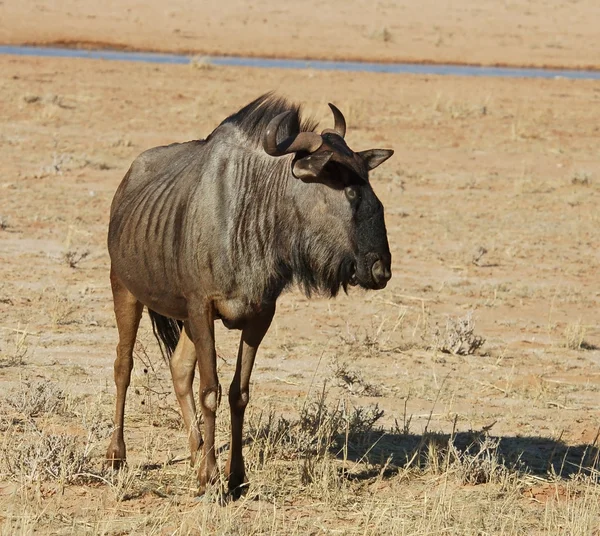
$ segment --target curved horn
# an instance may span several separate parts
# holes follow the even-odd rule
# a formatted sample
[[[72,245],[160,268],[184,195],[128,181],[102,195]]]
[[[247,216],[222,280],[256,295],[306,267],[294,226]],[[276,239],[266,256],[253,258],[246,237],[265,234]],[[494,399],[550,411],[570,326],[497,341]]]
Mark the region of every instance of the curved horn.
[[[314,152],[321,146],[323,141],[320,135],[314,132],[301,132],[295,135],[289,137],[277,144],[277,133],[282,123],[289,115],[292,111],[288,111],[280,114],[273,118],[269,123],[263,136],[263,147],[266,153],[272,156],[280,156],[301,151]]]
[[[344,117],[342,113],[336,106],[329,102],[329,106],[333,114],[334,118],[334,128],[324,130],[323,133],[333,133],[337,134],[343,138],[345,137],[346,129],[346,122]]]

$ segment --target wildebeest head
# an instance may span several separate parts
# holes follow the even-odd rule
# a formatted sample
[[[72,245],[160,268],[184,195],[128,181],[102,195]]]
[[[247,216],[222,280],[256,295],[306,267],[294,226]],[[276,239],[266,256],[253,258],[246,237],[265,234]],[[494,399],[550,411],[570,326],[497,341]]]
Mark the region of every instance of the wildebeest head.
[[[290,172],[295,178],[307,183],[317,183],[323,185],[321,196],[307,201],[315,207],[320,223],[318,239],[332,242],[330,250],[341,248],[345,250],[340,271],[341,283],[345,288],[347,284],[358,285],[366,289],[383,289],[391,277],[391,258],[384,219],[384,209],[369,183],[369,172],[393,155],[393,150],[377,149],[355,152],[345,143],[346,122],[343,115],[333,104],[329,104],[334,116],[335,125],[333,129],[326,129],[321,133],[306,131],[285,136],[281,132],[289,132],[289,128],[280,128],[291,116],[291,112],[281,113],[272,119],[264,132],[263,147],[267,154],[274,156],[293,155]]]

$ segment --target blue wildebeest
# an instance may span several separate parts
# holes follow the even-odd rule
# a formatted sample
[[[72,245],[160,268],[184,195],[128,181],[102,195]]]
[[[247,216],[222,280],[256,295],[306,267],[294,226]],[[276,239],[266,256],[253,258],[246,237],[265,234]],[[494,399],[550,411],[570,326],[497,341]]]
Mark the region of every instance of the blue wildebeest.
[[[136,158],[119,187],[111,206],[108,245],[111,261],[111,282],[119,337],[114,372],[117,394],[114,432],[106,456],[116,468],[127,458],[123,432],[125,398],[133,365],[132,354],[143,307],[147,306],[155,333],[169,360],[174,387],[188,433],[192,464],[202,449],[198,473],[200,493],[218,476],[215,453],[215,417],[221,394],[216,363],[214,320],[221,319],[226,328],[242,330],[234,377],[228,393],[231,415],[231,444],[226,470],[229,490],[237,496],[246,480],[242,450],[243,418],[249,399],[249,382],[256,352],[271,323],[277,297],[295,282],[309,295],[314,292],[335,296],[339,289],[355,284],[367,289],[382,289],[391,277],[391,259],[386,232],[383,207],[369,183],[369,171],[393,155],[392,150],[374,149],[354,153],[344,141],[346,122],[341,112],[331,104],[335,127],[317,134],[314,122],[301,119],[299,107],[267,93],[222,122],[206,139],[150,149]],[[199,401],[204,423],[204,439],[199,429],[193,393],[193,381],[196,364],[200,377]]]

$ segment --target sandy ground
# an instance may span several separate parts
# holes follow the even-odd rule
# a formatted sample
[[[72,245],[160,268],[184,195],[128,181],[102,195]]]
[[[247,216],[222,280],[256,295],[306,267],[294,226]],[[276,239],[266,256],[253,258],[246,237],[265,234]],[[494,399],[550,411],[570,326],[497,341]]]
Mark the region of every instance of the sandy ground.
[[[295,476],[284,481],[283,492],[244,504],[230,520],[234,524],[263,512],[276,529],[248,533],[327,533],[386,533],[371,524],[373,490],[387,502],[380,519],[400,528],[395,512],[423,512],[419,522],[453,523],[431,504],[452,510],[455,524],[468,519],[506,520],[512,533],[552,533],[547,498],[569,498],[555,507],[584,512],[581,535],[597,521],[598,507],[576,499],[593,491],[561,492],[597,437],[600,400],[599,160],[600,86],[597,82],[507,80],[217,68],[204,66],[159,66],[100,61],[0,57],[0,145],[3,157],[0,167],[0,379],[4,400],[1,415],[11,415],[10,403],[42,383],[67,392],[71,413],[37,422],[84,438],[91,416],[105,432],[110,429],[113,403],[112,365],[116,335],[108,279],[109,262],[105,241],[111,197],[133,158],[149,146],[205,137],[220,120],[263,92],[273,89],[301,103],[326,126],[331,122],[326,103],[332,100],[345,112],[349,126],[347,140],[353,148],[392,147],[397,154],[373,174],[373,184],[385,206],[395,276],[384,291],[369,293],[354,290],[336,300],[306,299],[296,292],[282,297],[275,322],[261,349],[253,375],[252,412],[292,416],[327,383],[330,399],[361,407],[377,404],[385,412],[378,424],[390,432],[390,442],[379,453],[381,464],[391,453],[398,464],[404,448],[429,431],[464,434],[485,429],[501,440],[508,459],[524,455],[524,470],[542,480],[552,471],[568,478],[556,484],[522,485],[509,502],[502,486],[456,487],[457,506],[430,501],[441,480],[413,481],[398,477],[352,482],[349,495],[311,497]],[[185,501],[151,471],[134,477],[150,487],[125,503],[116,502],[115,486],[73,484],[62,491],[33,485],[16,468],[3,470],[2,499],[6,534],[39,530],[56,533],[163,533],[151,524],[156,511],[173,507],[179,517],[174,526],[204,510]],[[127,437],[130,460],[157,466],[187,452],[167,372],[144,318],[128,407]],[[470,316],[484,345],[472,355],[445,353],[452,321]],[[219,327],[217,334],[221,381],[228,386],[233,371],[237,334]],[[19,436],[23,418],[13,418],[2,449]],[[92,462],[100,466],[107,434],[94,443]],[[222,408],[219,445],[227,445],[227,409]],[[168,469],[177,475],[193,474],[183,463]],[[556,534],[566,525],[556,516]],[[253,465],[254,483],[263,474]],[[276,472],[267,482],[285,478]]]
[[[114,47],[164,51],[180,51],[202,54],[246,55],[322,59],[362,59],[375,61],[446,62],[456,63],[580,67],[600,67],[600,4],[589,0],[468,1],[444,2],[433,0],[391,2],[387,1],[323,2],[312,0],[301,2],[262,0],[251,2],[231,0],[208,2],[185,0],[159,1],[105,0],[100,10],[96,0],[68,0],[57,2],[34,0],[0,2],[0,43],[20,44],[24,43]]]

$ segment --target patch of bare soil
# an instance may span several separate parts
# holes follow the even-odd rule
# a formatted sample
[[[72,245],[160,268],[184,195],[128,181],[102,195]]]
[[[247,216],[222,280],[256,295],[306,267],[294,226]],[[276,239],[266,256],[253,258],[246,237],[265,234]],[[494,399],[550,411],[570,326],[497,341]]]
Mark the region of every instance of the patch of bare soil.
[[[0,170],[0,428],[0,509],[4,534],[39,532],[53,533],[376,534],[504,533],[509,534],[590,534],[598,527],[598,420],[600,377],[599,211],[600,173],[597,151],[600,120],[600,85],[596,82],[508,80],[215,68],[203,66],[157,66],[116,62],[0,57]],[[251,484],[246,498],[224,507],[194,498],[194,472],[186,465],[186,442],[168,373],[144,317],[127,408],[128,470],[114,475],[101,467],[112,423],[113,399],[112,366],[116,336],[108,278],[109,263],[105,242],[111,197],[135,155],[152,146],[203,137],[224,117],[271,88],[301,103],[326,126],[332,121],[326,103],[332,100],[347,116],[351,148],[393,147],[397,154],[373,174],[373,186],[384,203],[393,261],[393,279],[384,291],[309,301],[296,292],[284,296],[255,366],[246,450]],[[227,386],[233,373],[238,334],[218,328],[220,380]],[[224,404],[219,413],[219,459],[226,457],[229,412]]]
[[[94,0],[66,0],[56,3],[33,0],[0,3],[0,43],[52,44],[72,46],[125,48],[142,50],[175,51],[198,54],[251,55],[284,58],[422,62],[467,64],[569,67],[599,67],[600,43],[598,38],[599,4],[585,1],[534,0],[498,2],[494,0],[440,2],[435,0],[355,2],[332,1],[276,2],[272,0],[204,2],[185,0],[135,2],[131,0],[106,0],[100,5]]]

